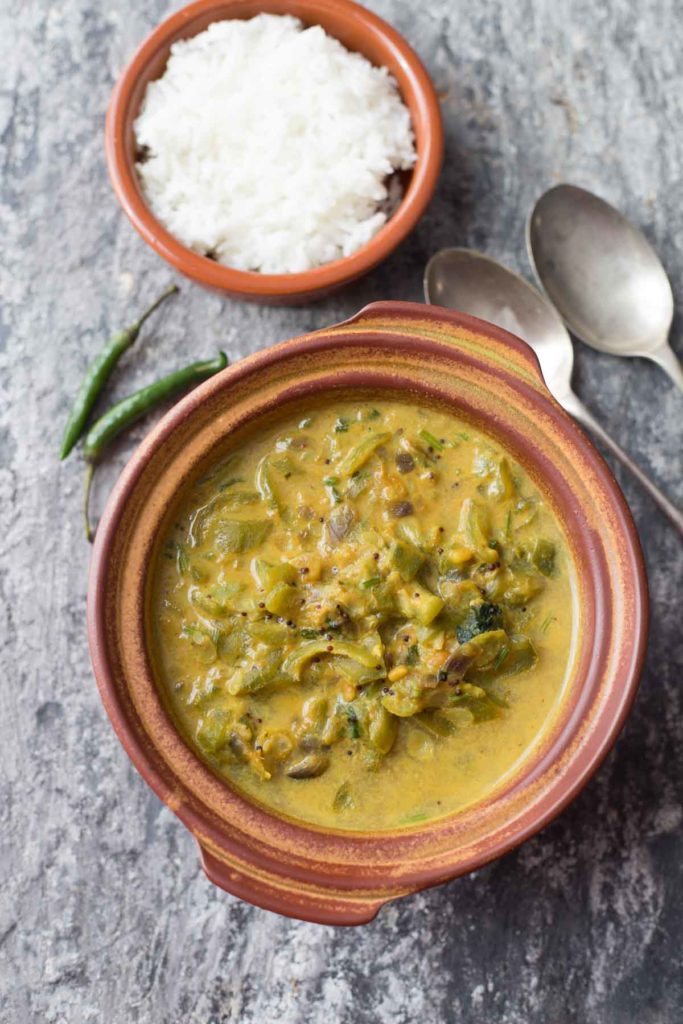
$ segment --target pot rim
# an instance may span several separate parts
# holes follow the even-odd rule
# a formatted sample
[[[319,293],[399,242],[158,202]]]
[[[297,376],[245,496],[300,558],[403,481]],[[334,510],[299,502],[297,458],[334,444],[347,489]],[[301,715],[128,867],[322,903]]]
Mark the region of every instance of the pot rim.
[[[632,613],[636,627],[630,662],[611,694],[612,704],[608,718],[604,710],[597,713],[586,745],[574,753],[570,771],[563,776],[559,790],[528,818],[507,831],[498,829],[496,841],[474,850],[469,858],[460,858],[452,869],[426,865],[419,871],[413,867],[402,891],[415,891],[471,871],[499,857],[530,837],[560,813],[585,785],[614,744],[634,700],[647,642],[648,606],[645,569],[637,534],[628,507],[607,465],[592,444],[548,395],[534,354],[522,340],[471,316],[411,303],[374,303],[338,326],[285,342],[240,361],[199,387],[169,411],[137,449],[113,490],[97,533],[90,576],[88,599],[88,628],[92,659],[103,702],[120,740],[143,777],[200,840],[207,872],[214,881],[258,904],[295,916],[339,924],[353,915],[324,911],[312,903],[292,907],[291,896],[261,896],[249,887],[248,869],[245,886],[238,882],[234,873],[230,885],[211,862],[211,846],[222,837],[213,822],[187,804],[173,806],[174,799],[167,782],[158,772],[148,752],[131,729],[120,706],[107,656],[107,633],[102,586],[114,541],[127,501],[142,472],[167,437],[210,396],[239,380],[302,351],[315,352],[316,348],[360,345],[374,339],[373,325],[392,317],[449,324],[471,332],[477,337],[501,342],[519,356],[517,388],[538,393],[555,420],[570,428],[610,496],[629,559],[634,584]],[[379,880],[371,874],[361,883],[357,877],[354,883],[367,890],[363,913],[356,920],[370,920],[385,901],[400,893],[371,895]],[[420,827],[367,835],[374,841],[396,842],[397,838],[424,835],[459,816],[455,814]],[[381,339],[389,348],[417,350],[424,359],[436,343],[415,336],[401,341]],[[320,870],[317,874],[305,865],[300,871],[290,869],[289,877],[299,876],[300,883],[313,878],[322,886],[339,883],[339,879]],[[270,862],[251,851],[244,863],[249,867],[268,869]],[[330,837],[338,834],[296,822],[293,828]],[[343,832],[342,837],[351,847],[360,834]],[[451,355],[461,361],[464,354],[453,346]],[[360,328],[338,340],[337,333]],[[529,380],[522,378],[526,368]]]

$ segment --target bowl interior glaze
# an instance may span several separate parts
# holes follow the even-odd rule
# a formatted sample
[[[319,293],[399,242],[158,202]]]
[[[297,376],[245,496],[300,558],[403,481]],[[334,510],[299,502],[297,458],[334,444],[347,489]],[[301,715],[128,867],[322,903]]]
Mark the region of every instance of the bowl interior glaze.
[[[424,66],[406,41],[386,22],[351,0],[197,0],[163,22],[147,37],[124,70],[113,91],[107,113],[105,141],[108,170],[115,193],[134,227],[154,250],[181,273],[203,285],[242,299],[283,304],[296,304],[320,297],[360,276],[384,259],[414,228],[434,193],[443,157],[443,130],[438,96]],[[308,271],[292,274],[263,274],[232,269],[191,251],[168,232],[152,213],[143,194],[135,168],[135,143],[133,128],[148,83],[162,76],[173,42],[196,35],[217,20],[252,17],[260,13],[291,14],[307,25],[319,24],[351,50],[360,52],[376,65],[387,67],[397,82],[412,119],[418,157],[398,209],[373,239],[352,255]]]
[[[406,302],[370,305],[349,322],[277,346],[240,362],[200,387],[171,410],[141,445],[118,482],[97,533],[88,601],[89,634],[94,668],[105,706],[123,743],[142,775],[197,837],[207,875],[220,886],[263,907],[303,919],[339,924],[368,922],[388,900],[479,867],[512,848],[550,821],[580,790],[614,742],[634,697],[647,639],[647,593],[642,557],[630,514],[610,472],[593,446],[546,392],[533,352],[516,337],[468,316]],[[579,639],[567,696],[556,719],[514,777],[482,803],[445,818],[390,833],[329,832],[279,817],[249,802],[215,775],[189,748],[170,719],[155,683],[149,659],[145,623],[148,572],[163,525],[181,490],[203,469],[233,430],[286,403],[367,390],[402,394],[447,405],[510,449],[552,505],[569,538],[578,579]]]

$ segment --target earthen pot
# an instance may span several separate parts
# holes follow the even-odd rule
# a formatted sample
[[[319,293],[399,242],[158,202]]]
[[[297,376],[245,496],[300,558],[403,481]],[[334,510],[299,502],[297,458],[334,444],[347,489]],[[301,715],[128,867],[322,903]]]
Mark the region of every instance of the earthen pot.
[[[234,297],[263,303],[298,304],[320,297],[360,277],[387,257],[411,233],[434,194],[443,156],[443,130],[439,102],[429,75],[411,46],[385,21],[351,0],[199,0],[173,14],[146,38],[125,68],[114,89],[108,109],[105,132],[106,157],[112,186],[128,218],[143,238],[160,256],[184,275],[201,284]],[[305,272],[288,274],[262,274],[233,269],[200,255],[179,242],[153,215],[143,194],[135,169],[136,151],[133,127],[148,83],[162,76],[172,44],[180,39],[193,37],[217,20],[252,17],[260,13],[295,16],[307,25],[320,25],[352,51],[360,52],[375,65],[389,68],[410,111],[416,141],[417,163],[405,179],[404,197],[395,213],[368,243],[349,256]]]
[[[646,580],[640,546],[628,508],[610,471],[590,441],[550,397],[531,349],[521,340],[476,318],[423,305],[390,302],[373,304],[345,323],[283,343],[243,360],[197,388],[168,413],[141,444],[117,482],[96,535],[88,599],[88,626],[92,659],[103,702],[122,743],[143,777],[196,837],[207,876],[219,886],[259,906],[302,919],[333,924],[357,924],[370,921],[387,901],[474,870],[509,851],[553,819],[581,790],[614,743],[632,703],[646,647],[648,610]],[[235,428],[289,404],[350,394],[387,394],[447,405],[508,447],[552,505],[569,535],[579,583],[578,650],[565,704],[553,728],[506,786],[482,803],[438,821],[382,833],[327,831],[286,819],[249,802],[214,773],[187,745],[164,707],[151,672],[145,626],[146,596],[151,556],[181,489],[210,464],[218,448]]]

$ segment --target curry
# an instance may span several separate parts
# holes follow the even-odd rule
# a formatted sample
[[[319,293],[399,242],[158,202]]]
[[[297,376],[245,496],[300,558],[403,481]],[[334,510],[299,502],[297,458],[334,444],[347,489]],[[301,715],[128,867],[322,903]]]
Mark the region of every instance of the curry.
[[[493,439],[445,411],[396,400],[359,401],[305,410],[234,438],[230,451],[183,495],[160,549],[150,584],[149,622],[155,671],[164,699],[187,741],[232,787],[276,812],[323,827],[377,831],[405,826],[449,814],[479,801],[511,779],[557,715],[571,666],[574,630],[574,574],[568,546],[552,510],[518,464]]]

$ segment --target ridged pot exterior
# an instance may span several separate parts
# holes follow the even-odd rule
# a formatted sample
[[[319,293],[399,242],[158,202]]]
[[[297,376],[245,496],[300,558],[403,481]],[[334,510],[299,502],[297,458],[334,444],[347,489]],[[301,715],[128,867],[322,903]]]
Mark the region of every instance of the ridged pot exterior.
[[[532,351],[516,337],[472,317],[417,304],[387,302],[370,305],[348,322],[289,341],[248,358],[211,379],[174,407],[142,443],[117,483],[97,533],[89,590],[88,621],[92,660],[104,704],[121,741],[144,778],[198,839],[206,875],[219,886],[257,905],[298,918],[330,924],[356,924],[370,921],[387,901],[475,869],[510,850],[554,818],[580,790],[612,746],[634,698],[647,640],[647,590],[641,550],[630,514],[609,469],[588,439],[549,396]],[[556,721],[515,776],[483,803],[439,820],[392,832],[366,833],[323,830],[286,819],[248,801],[213,772],[184,741],[165,708],[153,677],[146,636],[147,589],[155,547],[181,490],[205,468],[235,429],[290,405],[350,394],[394,395],[445,406],[497,438],[524,467],[564,525],[577,571],[579,615],[577,649],[567,697]]]

